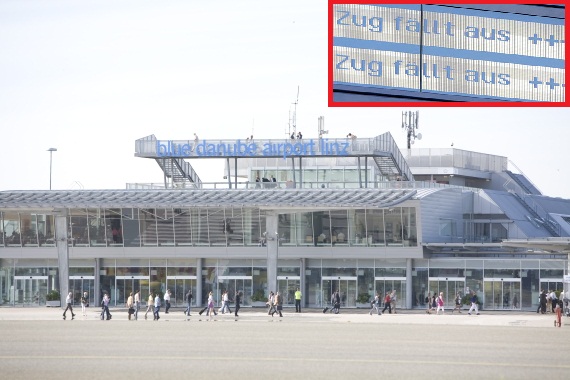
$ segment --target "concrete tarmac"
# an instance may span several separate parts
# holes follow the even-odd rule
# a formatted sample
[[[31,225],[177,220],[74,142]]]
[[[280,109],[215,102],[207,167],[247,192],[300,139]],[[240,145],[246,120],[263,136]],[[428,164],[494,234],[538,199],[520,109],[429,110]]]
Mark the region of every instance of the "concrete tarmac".
[[[144,312],[139,314],[139,321],[128,321],[125,309],[112,309],[113,318],[109,321],[100,321],[98,308],[90,308],[86,317],[82,316],[80,308],[75,309],[76,319],[62,320],[62,308],[21,308],[1,307],[0,312],[0,377],[7,379],[92,379],[96,378],[127,379],[149,377],[154,379],[224,377],[239,379],[353,379],[390,377],[395,379],[438,378],[493,379],[570,378],[570,318],[564,317],[562,328],[554,327],[554,315],[523,312],[482,312],[480,316],[447,312],[443,315],[428,315],[421,311],[401,310],[398,314],[370,315],[365,310],[343,310],[337,315],[306,309],[300,314],[286,308],[282,318],[268,316],[263,309],[241,309],[239,318],[226,314],[211,318],[194,313],[187,318],[180,309],[172,309],[169,314],[161,313],[160,321],[144,320]]]

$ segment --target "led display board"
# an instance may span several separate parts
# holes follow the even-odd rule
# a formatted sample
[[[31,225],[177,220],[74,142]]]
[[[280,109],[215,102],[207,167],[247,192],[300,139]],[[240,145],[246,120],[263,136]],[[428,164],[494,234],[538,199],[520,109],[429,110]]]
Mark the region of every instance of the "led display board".
[[[471,97],[482,101],[493,99],[517,101],[565,102],[565,19],[496,12],[441,5],[403,4],[395,5],[335,4],[332,11],[333,21],[332,72],[333,84],[347,85],[362,88],[383,88],[438,94],[453,94]]]

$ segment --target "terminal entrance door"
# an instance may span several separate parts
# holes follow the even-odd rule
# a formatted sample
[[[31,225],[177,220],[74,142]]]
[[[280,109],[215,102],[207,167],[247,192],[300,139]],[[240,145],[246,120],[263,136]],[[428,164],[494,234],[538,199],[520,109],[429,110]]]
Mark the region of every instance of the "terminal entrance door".
[[[125,305],[128,298],[131,292],[133,293],[133,300],[136,289],[141,291],[141,302],[145,301],[143,294],[148,294],[150,282],[150,276],[116,276],[115,281],[115,292],[113,299],[110,301],[115,305]]]
[[[283,298],[283,305],[287,305],[294,306],[295,304],[295,299],[294,295],[298,287],[300,290],[300,276],[277,276],[278,283],[278,287],[277,291],[279,291]]]
[[[14,276],[14,288],[10,295],[12,304],[25,306],[30,305],[36,306],[45,305],[48,283],[48,276]]]
[[[221,294],[222,290],[227,290],[229,293],[229,299],[233,301],[234,300],[236,291],[241,291],[242,293],[241,306],[251,306],[252,287],[253,277],[251,276],[218,276],[219,290],[218,298],[217,302],[221,302]]]
[[[444,293],[444,302],[446,308],[453,308],[455,305],[455,298],[457,293],[459,292],[463,298],[465,294],[465,277],[430,277],[428,290],[430,294],[430,298],[433,295],[439,296],[440,291]]]
[[[89,297],[88,301],[90,305],[95,305],[94,298],[94,276],[69,276],[69,291],[72,292],[73,298],[72,302],[73,306],[80,305],[81,299],[83,292],[87,291]]]
[[[401,308],[405,307],[406,303],[406,277],[375,277],[375,291],[378,292],[383,303],[386,292],[392,292],[394,289],[396,292],[396,308]],[[369,300],[372,301],[373,299]]]
[[[341,276],[323,276],[321,284],[322,294],[321,293],[322,306],[327,306],[331,304],[332,293],[338,290],[341,300],[341,307],[356,307],[357,289],[357,277]]]
[[[520,311],[521,289],[521,280],[518,278],[511,279],[511,278],[506,279],[496,278],[488,278],[484,280],[484,299],[480,300],[483,304],[484,308],[494,310],[515,309]]]
[[[175,306],[178,307],[183,306],[187,306],[186,295],[189,290],[191,290],[193,297],[192,301],[192,305],[195,305],[196,299],[196,286],[197,276],[168,276],[166,281],[167,287],[172,293],[171,298],[171,306]]]
[[[549,290],[552,291],[557,291],[555,290],[562,291],[563,289],[563,280],[562,278],[556,279],[547,279],[541,278],[540,281],[540,289],[543,289],[548,292]]]

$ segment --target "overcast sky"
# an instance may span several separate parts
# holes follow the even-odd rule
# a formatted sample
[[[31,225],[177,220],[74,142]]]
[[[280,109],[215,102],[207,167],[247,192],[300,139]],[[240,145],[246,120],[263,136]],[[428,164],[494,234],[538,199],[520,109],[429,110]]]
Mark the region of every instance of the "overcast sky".
[[[401,127],[401,113],[409,108],[327,108],[327,2],[319,0],[261,1],[93,1],[1,0],[0,5],[0,190],[49,189],[49,147],[57,148],[53,155],[52,189],[124,189],[127,182],[162,183],[162,171],[153,160],[134,157],[134,140],[152,134],[163,140],[192,139],[195,132],[202,139],[242,139],[253,133],[256,138],[284,138],[286,134],[298,87],[297,126],[305,138],[316,137],[318,117],[322,115],[330,137],[343,137],[349,132],[361,137],[372,137],[390,131],[401,149],[406,147],[406,136]],[[420,128],[423,138],[414,148],[456,148],[506,156],[547,195],[570,198],[570,110],[561,108],[422,108],[420,112]],[[223,165],[206,159],[193,162],[202,181],[223,181]]]

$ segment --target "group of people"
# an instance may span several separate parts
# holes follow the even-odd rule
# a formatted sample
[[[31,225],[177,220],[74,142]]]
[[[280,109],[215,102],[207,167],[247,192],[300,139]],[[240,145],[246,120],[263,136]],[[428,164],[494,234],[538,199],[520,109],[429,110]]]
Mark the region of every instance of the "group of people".
[[[555,313],[556,307],[564,308],[564,301],[565,296],[563,290],[560,294],[560,298],[559,300],[554,290],[548,290],[548,292],[542,288],[539,297],[539,304],[536,312],[544,314],[548,312]]]
[[[435,292],[430,298],[429,292],[425,299],[425,302],[427,306],[426,313],[431,314],[435,310],[436,315],[441,311],[443,315],[445,311],[445,306],[444,293],[440,291],[439,296],[436,297]],[[479,316],[479,303],[477,293],[474,289],[470,293],[469,302],[472,304],[468,312],[469,316],[473,311]],[[462,297],[460,292],[457,292],[454,301],[455,305],[452,311],[453,314],[456,310],[461,314],[462,304]]]
[[[371,316],[373,312],[376,311],[377,315],[381,315],[387,310],[391,314],[393,310],[396,315],[396,303],[397,299],[396,290],[391,291],[387,291],[383,299],[377,291],[376,295],[371,303],[371,308],[369,313]],[[380,309],[382,305],[382,300],[384,303],[384,309],[381,311]]]
[[[295,135],[294,131],[290,136],[291,140],[296,140],[294,139],[301,140],[303,138],[302,134],[300,131]]]
[[[266,304],[268,307],[268,315],[270,315],[273,317],[275,313],[278,313],[280,317],[282,317],[283,303],[283,298],[279,291],[275,294],[271,290],[270,292]]]
[[[199,313],[201,316],[205,311],[207,316],[211,319],[219,313],[215,309],[215,301],[213,296],[213,292],[210,291],[208,297],[207,305]],[[231,302],[228,291],[224,290],[222,293],[222,304],[218,311],[225,315],[226,309],[229,314],[233,313],[232,312],[229,306]],[[238,290],[235,294],[233,302],[235,303],[234,310],[234,317],[239,317],[238,313],[241,307],[242,292]],[[190,302],[189,300],[188,309],[189,311],[190,306]],[[188,315],[190,315],[188,311]]]

